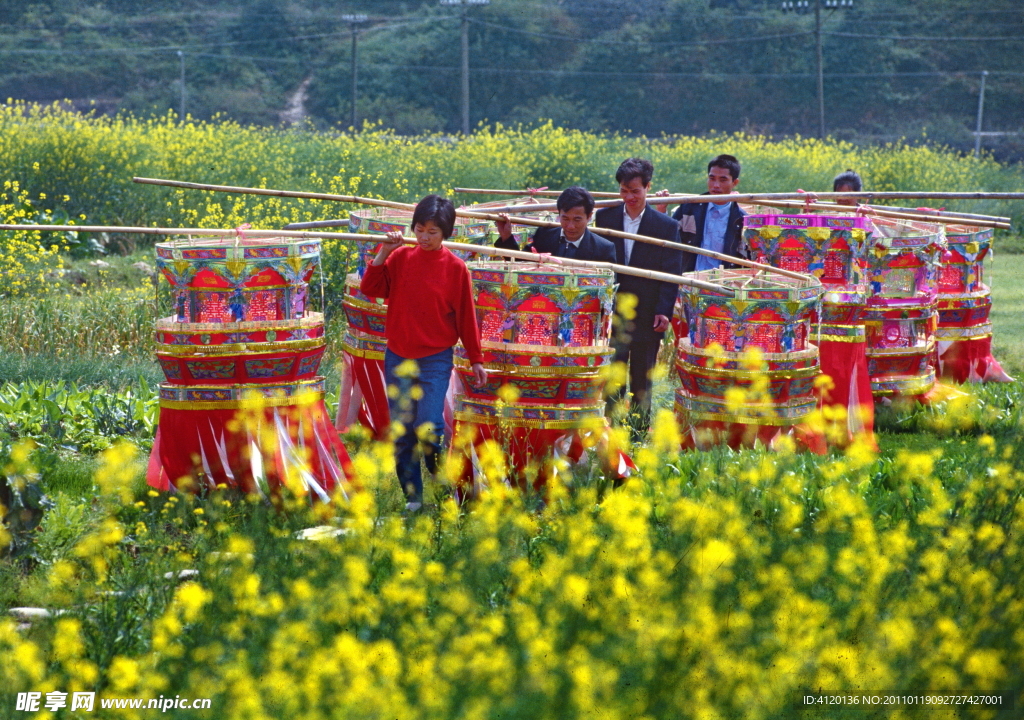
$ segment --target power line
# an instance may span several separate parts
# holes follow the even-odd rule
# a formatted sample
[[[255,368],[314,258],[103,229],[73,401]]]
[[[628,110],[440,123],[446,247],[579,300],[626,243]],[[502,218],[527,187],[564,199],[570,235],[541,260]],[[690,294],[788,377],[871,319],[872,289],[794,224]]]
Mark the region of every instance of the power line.
[[[771,35],[688,42],[672,42],[633,40],[611,40],[564,35],[560,35],[523,30],[477,19],[470,19],[470,23],[501,29],[511,33],[566,41],[612,45],[638,45],[679,47],[746,43],[751,41],[788,38],[808,35],[813,33],[806,31]]]
[[[804,79],[816,76],[815,72],[793,73],[715,73],[660,71],[643,71],[644,76],[683,78],[722,79],[730,78],[773,79],[797,78]],[[636,72],[552,69],[533,69],[487,68],[474,67],[470,72],[479,73],[521,75],[580,75],[600,77],[636,77]],[[963,76],[976,76],[980,71],[959,71],[935,71],[872,73],[825,73],[824,78],[864,79],[895,77],[942,77],[959,78]],[[360,67],[387,70],[395,69],[458,72],[460,68],[453,66],[416,65],[383,63],[369,63]],[[1024,76],[1024,72],[1004,71],[989,71],[990,75]]]
[[[510,33],[577,42],[603,44],[661,46],[695,46],[746,43],[753,41],[781,39],[810,35],[814,31],[805,31],[758,36],[685,42],[671,42],[636,40],[614,40],[545,33],[514,28],[478,19],[470,19],[471,23],[504,30]],[[1024,41],[1024,36],[983,36],[979,37],[945,36],[908,36],[863,34],[838,31],[824,31],[823,35],[852,38],[947,42],[968,41],[972,42],[997,41]]]

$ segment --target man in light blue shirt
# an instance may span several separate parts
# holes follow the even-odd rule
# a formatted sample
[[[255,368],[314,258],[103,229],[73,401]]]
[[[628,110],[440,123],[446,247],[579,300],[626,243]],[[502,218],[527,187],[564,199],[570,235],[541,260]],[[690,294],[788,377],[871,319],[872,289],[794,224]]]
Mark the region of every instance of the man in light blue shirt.
[[[684,244],[709,250],[733,257],[742,257],[741,246],[744,213],[735,202],[724,201],[717,203],[687,203],[679,206],[673,215],[680,228],[680,236]],[[709,162],[707,178],[708,195],[728,195],[734,193],[739,183],[741,165],[733,155],[720,155]],[[684,272],[713,269],[724,266],[720,260],[688,252],[684,257]],[[735,267],[727,262],[725,267]]]
[[[708,203],[705,219],[701,247],[721,254],[724,249],[730,211],[733,204],[732,202],[722,204]],[[721,261],[702,255],[697,255],[695,270],[706,270],[721,267]]]

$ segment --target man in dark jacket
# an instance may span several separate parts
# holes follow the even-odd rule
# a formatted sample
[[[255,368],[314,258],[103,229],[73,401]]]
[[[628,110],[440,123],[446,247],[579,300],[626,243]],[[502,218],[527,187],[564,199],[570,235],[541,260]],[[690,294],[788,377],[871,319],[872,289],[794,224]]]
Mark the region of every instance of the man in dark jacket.
[[[618,296],[633,295],[636,299],[633,318],[620,315],[616,319],[617,331],[613,340],[616,361],[629,363],[629,389],[633,397],[630,411],[639,417],[634,429],[641,435],[649,425],[651,406],[651,372],[655,365],[662,340],[670,322],[678,292],[677,284],[625,275],[618,275]],[[647,159],[631,158],[622,163],[615,174],[624,204],[599,210],[595,219],[596,227],[628,232],[680,243],[677,222],[647,204],[646,200],[653,175],[653,165]],[[613,238],[618,264],[679,275],[683,262],[683,251],[627,239]],[[608,398],[610,413],[625,394],[624,389]]]
[[[672,217],[679,223],[681,242],[694,247],[700,247],[734,257],[742,257],[741,248],[744,213],[734,201],[716,203],[688,203],[679,206]],[[741,166],[737,159],[730,155],[720,155],[709,162],[707,180],[708,194],[717,195],[732,194],[739,183]],[[705,270],[724,266],[722,261],[686,252],[682,271]],[[724,267],[731,268],[737,266],[726,262]]]
[[[558,211],[561,228],[539,228],[532,237],[527,249],[533,249],[539,253],[547,253],[557,257],[574,258],[581,260],[615,263],[615,248],[610,241],[593,233],[587,228],[594,208],[593,198],[587,190],[581,187],[569,187],[561,193],[556,203]],[[519,250],[518,243],[512,234],[512,224],[504,214],[504,220],[495,223],[500,236],[494,246],[502,249]]]

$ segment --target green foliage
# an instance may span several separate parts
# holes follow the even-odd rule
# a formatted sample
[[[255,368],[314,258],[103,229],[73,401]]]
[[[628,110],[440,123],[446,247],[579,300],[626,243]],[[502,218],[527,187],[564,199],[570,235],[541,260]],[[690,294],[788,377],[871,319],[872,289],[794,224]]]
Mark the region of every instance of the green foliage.
[[[304,88],[307,121],[320,128],[351,124],[351,36],[343,14],[367,13],[370,21],[360,25],[357,125],[368,119],[405,134],[460,131],[460,12],[428,0],[352,0],[343,9],[316,0],[183,3],[158,11],[143,3],[97,3],[77,2],[8,2],[0,18],[0,96],[43,102],[64,101],[78,109],[160,116],[181,105],[179,48],[184,54],[186,113],[207,120],[221,115],[242,123],[280,124],[287,104]],[[639,5],[607,0],[572,0],[523,6],[523,0],[493,0],[489,5],[470,7],[471,122],[535,122],[542,118],[583,130],[610,129],[648,134],[752,131],[769,134],[816,134],[819,128],[813,12],[785,12],[779,2],[659,0]],[[970,150],[981,70],[988,70],[985,130],[1018,130],[1024,89],[1017,62],[1020,15],[1016,0],[993,0],[983,6],[961,0],[860,0],[853,6],[823,8],[822,42],[827,131],[837,137],[877,141],[930,140]],[[992,139],[1004,157],[1023,158],[1019,140]]]
[[[18,384],[8,383],[0,386],[0,425],[12,438],[27,438],[52,449],[60,448],[76,452],[94,453],[107,448],[118,438],[131,437],[140,441],[152,438],[155,430],[158,402],[155,390],[147,383],[140,383],[133,389],[112,393],[102,388],[80,389],[75,383],[26,381]]]
[[[135,289],[108,288],[73,296],[70,288],[63,294],[52,293],[39,296],[19,298],[0,303],[0,344],[8,353],[43,354],[66,361],[77,362],[87,356],[113,357],[146,353],[153,348],[153,321],[156,315],[153,289],[144,287]]]
[[[683,454],[660,444],[672,431],[661,419],[651,447],[636,449],[640,475],[601,498],[590,483],[551,490],[543,509],[528,510],[519,494],[499,484],[463,511],[448,499],[435,511],[406,520],[378,504],[376,479],[346,501],[309,509],[304,500],[284,498],[284,512],[223,490],[204,497],[137,493],[134,504],[121,499],[135,460],[130,452],[109,450],[97,472],[94,502],[60,499],[36,538],[41,565],[0,596],[6,604],[36,602],[66,612],[21,634],[0,620],[0,674],[9,679],[0,693],[24,692],[46,681],[63,688],[90,678],[101,697],[144,696],[161,687],[184,697],[211,697],[217,717],[291,716],[302,709],[349,717],[455,718],[472,708],[483,717],[606,717],[872,718],[875,706],[805,707],[803,695],[1000,695],[1000,705],[902,706],[906,718],[1013,718],[1021,698],[1023,645],[1019,633],[1005,631],[1019,612],[1023,454],[987,435],[942,449],[907,449],[877,458],[862,446],[832,457],[726,450]],[[356,461],[362,466],[390,448],[379,447]]]
[[[483,127],[467,138],[454,139],[438,136],[407,138],[370,126],[355,135],[259,129],[226,122],[178,124],[168,117],[157,120],[88,118],[56,108],[14,105],[0,108],[0,162],[32,197],[58,198],[71,215],[87,214],[91,223],[233,228],[249,221],[254,227],[273,228],[292,222],[344,217],[353,208],[340,203],[188,191],[131,183],[135,175],[234,185],[315,191],[413,201],[430,192],[451,193],[453,187],[521,188],[579,183],[594,190],[614,190],[614,171],[624,158],[634,155],[650,156],[656,166],[655,185],[682,192],[702,191],[707,160],[724,151],[738,156],[743,164],[741,191],[811,190],[829,188],[834,175],[848,168],[858,169],[870,190],[1017,190],[1024,182],[1021,166],[1001,164],[988,157],[976,159],[936,147],[895,144],[861,147],[846,142],[798,139],[774,141],[762,136],[742,134],[703,137],[669,136],[654,140],[614,134],[594,134],[544,124],[533,128]],[[948,203],[949,209],[1013,216],[1018,223],[1024,218],[1017,203],[960,201]]]
[[[102,387],[114,390],[133,387],[139,382],[154,385],[164,377],[151,356],[140,355],[102,356],[81,356],[65,359],[50,355],[30,354],[22,355],[6,352],[0,355],[0,382],[20,383],[28,380],[76,383],[81,387]]]

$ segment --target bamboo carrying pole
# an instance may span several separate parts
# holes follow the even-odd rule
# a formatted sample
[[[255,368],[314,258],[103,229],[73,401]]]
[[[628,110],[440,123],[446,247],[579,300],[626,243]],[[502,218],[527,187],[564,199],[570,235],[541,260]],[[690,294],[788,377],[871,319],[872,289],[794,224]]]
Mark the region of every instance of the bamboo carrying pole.
[[[381,206],[410,211],[416,209],[414,204],[403,203],[352,196],[305,192],[217,185],[159,179],[135,177],[133,181],[138,183],[242,194],[251,194],[324,200]],[[623,238],[706,256],[726,262],[796,279],[803,279],[805,275],[695,247],[683,245],[667,240],[613,230],[601,229],[600,235]],[[456,214],[461,217],[494,221],[503,219],[494,212],[482,212],[456,209]],[[517,216],[507,218],[515,224],[543,227],[561,227],[558,223]]]
[[[934,213],[928,213],[921,211],[893,209],[885,206],[869,205],[864,205],[862,213],[869,217],[874,216],[893,219],[900,219],[937,224],[958,225],[985,228],[1010,229],[1011,225],[1008,221],[983,219],[960,216],[947,216]],[[821,202],[816,202],[811,205],[811,209],[830,212],[849,213],[860,210],[857,208],[833,203]],[[755,204],[767,207],[790,209],[799,209],[806,208],[807,204],[794,201],[761,201]]]
[[[30,225],[10,225],[0,224],[0,230],[52,232],[64,232],[68,231],[148,234],[165,235],[192,235],[229,237],[270,238],[283,237],[305,239],[335,239],[365,243],[381,243],[382,236],[351,233],[315,233],[299,231],[265,230],[245,229],[171,228],[114,226]],[[618,273],[734,295],[734,291],[721,285],[683,276],[602,262],[596,262],[565,258],[553,258],[540,254],[509,250],[494,247],[451,242],[446,241],[441,244],[451,250],[470,251],[483,255],[507,257],[547,264],[596,269],[607,269]],[[416,244],[416,238],[403,237],[407,244]]]
[[[861,205],[861,207],[880,217],[914,220],[944,224],[960,224],[972,226],[1010,229],[1010,217],[993,216],[954,212],[927,208],[908,208],[891,206]],[[456,188],[455,192],[478,194],[502,194],[518,196],[540,194],[546,197],[558,196],[560,191],[504,191],[464,188]],[[513,205],[504,207],[486,208],[488,212],[504,212],[511,208],[523,212],[543,211],[550,207],[550,203],[538,204],[532,205]],[[786,208],[803,208],[807,205],[798,201],[773,201],[769,200],[756,203],[767,207]],[[852,212],[854,208],[835,203],[814,202],[813,209],[840,212]],[[619,198],[619,193],[590,191],[593,198],[612,199]],[[662,197],[648,195],[648,203],[655,206],[665,204]],[[700,197],[699,195],[684,195],[689,198]],[[685,197],[677,194],[672,197]]]
[[[729,202],[756,203],[764,201],[795,200],[813,204],[821,200],[844,198],[870,201],[878,199],[969,199],[1024,200],[1024,193],[948,192],[909,191],[911,192],[825,192],[815,193],[803,192],[730,194],[726,195],[673,195],[657,197],[657,204]],[[556,203],[543,203],[529,206],[531,212],[557,210]],[[623,200],[611,198],[595,201],[595,207],[610,207],[620,204]],[[492,212],[503,212],[507,209],[522,209],[522,206],[509,206],[509,208],[488,208]]]

